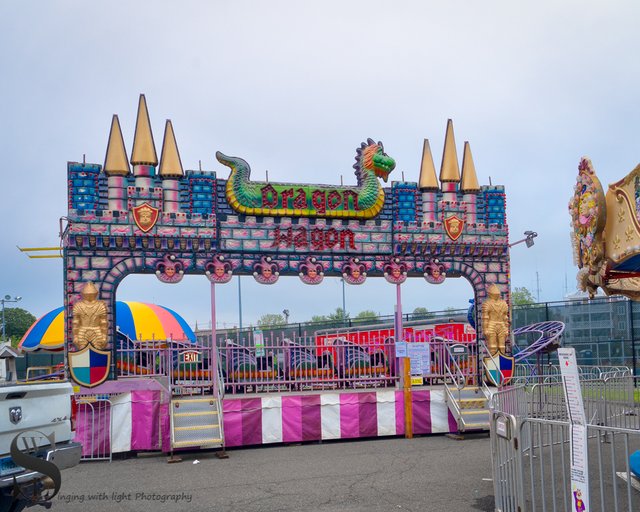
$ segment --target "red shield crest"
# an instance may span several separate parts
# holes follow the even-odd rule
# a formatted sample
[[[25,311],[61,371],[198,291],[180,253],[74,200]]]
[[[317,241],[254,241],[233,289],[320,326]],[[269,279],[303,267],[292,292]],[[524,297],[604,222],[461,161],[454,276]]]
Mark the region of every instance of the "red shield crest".
[[[131,209],[134,221],[140,230],[145,233],[151,230],[158,220],[160,210],[145,202],[142,204]]]
[[[445,219],[444,224],[445,229],[447,234],[451,240],[456,241],[461,235],[463,231],[464,225],[464,219],[460,217],[456,214]]]

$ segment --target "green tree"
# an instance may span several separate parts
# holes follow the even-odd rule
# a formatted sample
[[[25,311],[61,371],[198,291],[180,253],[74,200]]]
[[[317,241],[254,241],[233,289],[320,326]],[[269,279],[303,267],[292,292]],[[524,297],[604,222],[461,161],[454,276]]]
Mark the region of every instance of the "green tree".
[[[411,320],[422,320],[430,318],[434,317],[433,316],[433,314],[429,312],[428,308],[422,307],[416,307],[413,311],[411,315]]]
[[[532,293],[525,287],[515,287],[511,294],[511,299],[512,305],[516,306],[532,304],[536,302],[534,297]]]
[[[11,340],[12,346],[16,346],[22,337],[36,320],[35,316],[29,312],[21,308],[6,308],[4,312],[6,337]]]
[[[335,312],[331,313],[327,316],[327,320],[334,321],[343,321],[349,319],[349,313],[344,311],[342,308],[338,307],[339,308],[336,308]]]
[[[369,309],[365,309],[364,311],[359,311],[361,312],[356,315],[356,320],[377,320],[380,315],[374,311],[373,311]]]
[[[328,322],[328,318],[324,315],[313,315],[311,318],[311,322],[316,323]]]
[[[273,327],[277,327],[286,325],[286,321],[283,315],[279,314],[265,314],[260,317],[257,322],[258,327],[264,328]]]

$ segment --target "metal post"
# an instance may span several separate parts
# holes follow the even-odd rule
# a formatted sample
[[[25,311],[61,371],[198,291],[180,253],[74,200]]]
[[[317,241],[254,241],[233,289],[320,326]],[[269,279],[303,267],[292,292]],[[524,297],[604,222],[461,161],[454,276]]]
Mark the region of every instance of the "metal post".
[[[210,284],[211,304],[211,330],[210,359],[210,366],[214,366],[210,370],[213,382],[213,393],[214,397],[218,398],[218,360],[217,353],[216,330],[216,315],[215,292],[215,284],[212,280]]]
[[[242,329],[242,310],[241,289],[241,277],[242,276],[238,275],[238,290],[239,310],[239,331],[243,330]]]
[[[5,322],[5,301],[4,299],[0,299],[2,304],[2,342],[4,343],[6,338],[5,333],[6,333]]]
[[[346,303],[345,286],[345,282],[344,278],[341,278],[342,286],[342,301],[343,309],[342,307],[343,313],[343,322],[346,322]]]
[[[635,340],[634,328],[633,313],[633,301],[627,299],[629,307],[628,308],[629,323],[630,329],[631,343],[632,357],[633,375],[636,376],[637,374],[637,366]]]

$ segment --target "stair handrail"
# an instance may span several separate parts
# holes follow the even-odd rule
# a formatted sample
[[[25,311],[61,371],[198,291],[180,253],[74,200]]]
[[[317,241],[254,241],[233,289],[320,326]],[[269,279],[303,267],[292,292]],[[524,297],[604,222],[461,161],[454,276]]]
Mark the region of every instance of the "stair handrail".
[[[452,353],[448,344],[445,344],[444,347],[449,357],[449,360],[453,362],[456,370],[456,374],[455,375],[451,372],[451,368],[449,364],[444,365],[447,373],[458,389],[459,390],[465,386],[466,381],[466,377],[458,364],[456,359]]]
[[[444,366],[449,377],[454,384],[456,389],[457,399],[454,396],[454,394],[446,379],[444,383],[447,396],[452,399],[451,401],[456,413],[456,420],[458,423],[462,421],[461,412],[459,405],[459,401],[461,400],[461,390],[466,386],[466,377],[462,371],[448,344],[443,344],[449,360],[445,365]],[[449,361],[452,361],[456,371],[455,375],[452,373]]]
[[[218,382],[216,387],[217,391],[217,395],[216,397],[219,401],[220,405],[224,397],[225,393],[225,385],[221,359],[217,345],[218,344],[214,344],[212,350],[215,351],[215,357],[216,365],[215,374]]]

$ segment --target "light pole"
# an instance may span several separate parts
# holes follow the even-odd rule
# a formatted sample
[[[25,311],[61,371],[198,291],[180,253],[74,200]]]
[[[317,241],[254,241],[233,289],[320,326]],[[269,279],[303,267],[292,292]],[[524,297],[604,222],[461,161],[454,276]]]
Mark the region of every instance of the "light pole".
[[[512,247],[520,243],[525,242],[528,249],[534,245],[534,238],[538,236],[537,232],[531,231],[525,231],[524,234],[525,236],[526,237],[513,243],[508,246]]]
[[[342,286],[342,302],[343,318],[346,318],[346,308],[345,289],[345,282],[344,278],[341,278]]]
[[[239,274],[238,277],[238,292],[239,322],[239,331],[242,331],[242,306],[241,285],[241,278]]]
[[[19,302],[22,298],[21,296],[13,297],[13,298],[9,295],[5,295],[4,298],[0,299],[2,310],[2,342],[5,342],[6,338],[6,332],[5,311],[5,303],[14,303]]]

